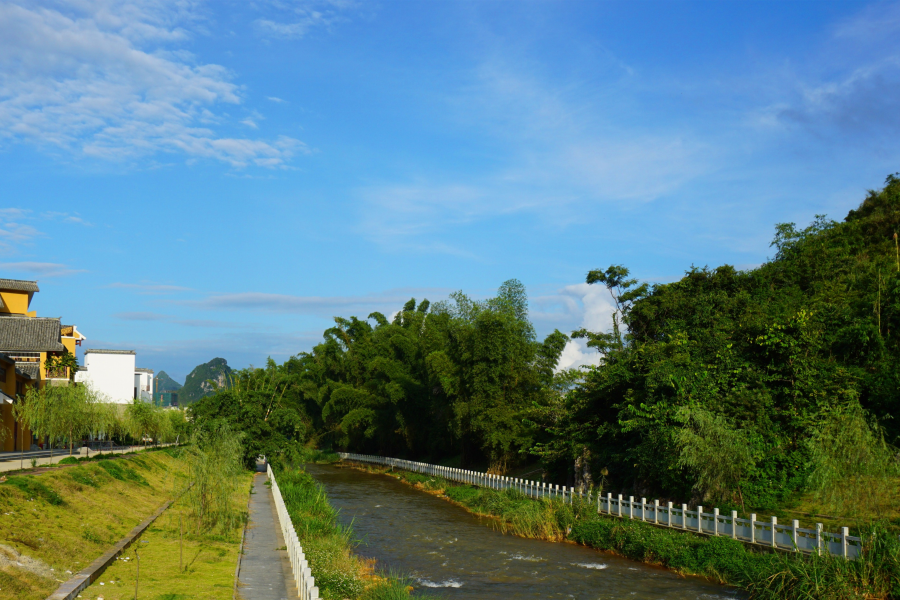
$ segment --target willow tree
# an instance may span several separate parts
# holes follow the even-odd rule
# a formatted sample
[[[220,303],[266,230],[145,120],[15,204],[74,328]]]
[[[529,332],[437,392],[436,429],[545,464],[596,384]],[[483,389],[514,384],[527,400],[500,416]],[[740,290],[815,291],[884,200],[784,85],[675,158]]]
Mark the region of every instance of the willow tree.
[[[70,454],[72,454],[75,439],[91,433],[98,412],[97,405],[101,402],[89,386],[77,385],[53,386],[49,385],[39,389],[30,388],[26,394],[23,402],[17,403],[14,407],[15,417],[35,435],[49,439],[52,458],[53,445],[56,441],[64,438],[68,440]]]
[[[167,436],[172,422],[165,414],[164,409],[136,398],[125,410],[125,428],[132,438],[142,440],[146,437],[152,438],[155,442],[161,437]]]

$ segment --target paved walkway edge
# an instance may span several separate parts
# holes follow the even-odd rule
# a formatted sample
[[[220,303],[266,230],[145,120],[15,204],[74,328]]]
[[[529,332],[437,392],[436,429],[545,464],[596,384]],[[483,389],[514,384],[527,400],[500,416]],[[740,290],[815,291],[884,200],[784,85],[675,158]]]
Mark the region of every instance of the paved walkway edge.
[[[173,501],[167,501],[149,517],[132,529],[126,537],[121,540],[109,551],[103,555],[62,585],[52,594],[45,600],[70,600],[76,597],[78,593],[90,585],[116,558],[122,551],[132,544],[134,540],[170,506]]]
[[[251,481],[250,491],[248,492],[247,515],[240,542],[238,549],[238,558],[235,571],[233,590],[233,600],[238,600],[238,586],[240,570],[244,554],[243,550],[244,540],[248,525],[249,527],[250,504],[251,496],[253,492],[253,486]]]

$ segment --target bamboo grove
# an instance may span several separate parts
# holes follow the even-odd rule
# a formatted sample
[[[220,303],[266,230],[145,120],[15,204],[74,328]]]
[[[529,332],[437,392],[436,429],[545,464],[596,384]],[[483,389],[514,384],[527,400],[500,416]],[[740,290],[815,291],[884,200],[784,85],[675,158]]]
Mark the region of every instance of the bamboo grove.
[[[834,505],[853,503],[875,512],[885,509],[879,485],[896,474],[900,369],[900,179],[890,175],[883,190],[873,191],[840,223],[818,215],[810,226],[776,225],[774,257],[755,269],[691,267],[678,282],[654,285],[640,284],[620,265],[588,272],[586,282],[607,288],[616,308],[610,331],[555,332],[539,340],[529,320],[525,287],[514,279],[503,284],[493,298],[477,301],[460,292],[439,303],[410,300],[390,319],[380,313],[336,318],[319,345],[282,363],[239,371],[230,385],[191,407],[200,426],[224,419],[245,433],[245,459],[311,446],[432,461],[451,460],[500,472],[535,462],[550,481],[673,498],[713,499],[734,505],[775,506],[787,496],[814,489]],[[569,336],[583,339],[603,357],[598,367],[567,371],[556,369]],[[870,499],[860,498],[860,489],[869,489]]]

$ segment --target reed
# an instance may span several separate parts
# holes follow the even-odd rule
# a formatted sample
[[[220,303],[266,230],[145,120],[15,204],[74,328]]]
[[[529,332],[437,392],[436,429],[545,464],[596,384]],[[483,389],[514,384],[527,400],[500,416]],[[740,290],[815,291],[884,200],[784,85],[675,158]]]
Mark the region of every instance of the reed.
[[[233,501],[234,493],[242,480],[240,476],[245,472],[242,461],[243,453],[240,434],[233,431],[226,424],[222,423],[209,430],[199,430],[194,433],[190,444],[183,449],[182,455],[187,464],[187,474],[176,482],[176,486],[186,490],[186,502],[190,517],[194,521],[197,533],[215,531],[230,532],[245,515]]]

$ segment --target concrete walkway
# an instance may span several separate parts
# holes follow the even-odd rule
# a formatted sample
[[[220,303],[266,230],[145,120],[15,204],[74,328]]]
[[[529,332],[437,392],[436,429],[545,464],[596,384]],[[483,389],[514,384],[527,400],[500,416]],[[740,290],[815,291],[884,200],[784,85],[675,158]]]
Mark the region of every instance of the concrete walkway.
[[[292,600],[298,597],[297,589],[293,581],[289,559],[286,551],[282,549],[285,545],[275,510],[270,487],[266,485],[265,465],[258,465],[258,472],[254,475],[253,488],[249,507],[250,513],[249,522],[245,535],[238,578],[238,596],[244,600]]]

